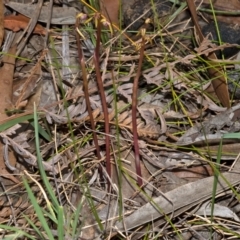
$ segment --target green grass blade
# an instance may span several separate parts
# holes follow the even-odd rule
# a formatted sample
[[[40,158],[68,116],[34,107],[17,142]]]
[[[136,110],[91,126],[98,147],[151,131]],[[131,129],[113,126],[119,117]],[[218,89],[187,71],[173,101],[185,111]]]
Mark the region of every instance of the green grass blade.
[[[0,132],[1,132],[19,123],[21,123],[27,121],[28,121],[34,118],[34,115],[32,114],[28,114],[30,115],[21,116],[13,119],[9,118],[9,120],[7,122],[0,124]]]
[[[27,233],[23,231],[18,228],[5,225],[0,224],[0,229],[2,229],[12,231],[17,233],[18,234],[23,234],[21,235],[25,236],[30,240],[35,240],[37,239]]]
[[[44,127],[43,129],[39,123],[38,126],[38,130],[40,135],[46,140],[50,142],[52,140],[50,135],[44,130]],[[30,121],[30,123],[34,128],[34,121]]]
[[[42,233],[41,232],[37,227],[28,217],[29,216],[27,216],[23,214],[24,217],[27,221],[32,227],[42,240],[43,238],[44,240],[44,237]]]
[[[223,135],[223,139],[240,139],[240,133],[227,133]]]
[[[64,240],[64,229],[65,231],[64,224],[64,217],[63,208],[61,205],[58,209],[58,228],[57,226],[58,234],[58,240]]]
[[[74,217],[72,225],[72,235],[74,240],[76,236],[77,238],[77,233],[78,235],[77,230],[78,230],[80,229],[77,229],[80,215],[80,213],[82,209],[82,202],[80,202],[77,207],[76,211],[74,213]]]
[[[59,204],[57,198],[56,198],[51,186],[47,178],[45,171],[43,167],[42,160],[43,162],[42,157],[40,151],[40,147],[38,131],[38,118],[35,103],[34,106],[34,120],[35,138],[36,149],[38,165],[41,176],[42,179],[46,188],[48,193],[49,193],[51,199],[54,207],[57,208],[59,207]]]
[[[38,218],[42,225],[42,226],[46,232],[47,235],[49,240],[54,240],[54,238],[46,220],[43,214],[43,212],[41,208],[37,202],[37,200],[34,195],[26,179],[24,178],[23,177],[23,182],[25,187],[28,194],[28,196],[33,206]]]
[[[52,211],[51,209],[51,213],[48,212],[44,209],[43,208],[43,212],[45,216],[46,216],[53,221],[53,224],[54,222],[57,226],[58,221],[56,217],[55,218],[55,213],[53,216]]]
[[[222,153],[222,139],[221,139],[218,150],[217,157],[216,166],[213,167],[214,173],[214,178],[212,194],[212,198],[211,203],[212,201],[211,208],[211,222],[213,222],[214,210],[215,199],[216,195],[217,187],[219,176],[219,171],[221,159]],[[212,229],[211,230],[212,232]]]

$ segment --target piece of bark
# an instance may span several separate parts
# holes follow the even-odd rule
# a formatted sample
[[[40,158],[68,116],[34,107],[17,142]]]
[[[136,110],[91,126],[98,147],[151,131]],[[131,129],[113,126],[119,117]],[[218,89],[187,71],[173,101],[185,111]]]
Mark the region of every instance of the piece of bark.
[[[4,121],[7,117],[5,111],[6,109],[11,108],[12,108],[12,93],[13,75],[15,66],[15,62],[16,58],[15,59],[16,50],[17,50],[16,46],[12,46],[14,47],[11,47],[8,53],[3,56],[3,61],[2,59],[3,66],[0,70],[1,81],[0,82],[0,121]],[[19,183],[18,179],[14,177],[11,173],[6,167],[6,165],[4,161],[4,154],[3,145],[1,141],[0,146],[0,175],[5,178],[7,178],[11,180],[16,183]],[[14,167],[16,163],[16,159],[14,154],[11,151],[8,155],[8,161],[10,165]]]
[[[4,29],[3,25],[4,23],[3,24],[4,13],[4,9],[3,0],[0,0],[0,46],[1,48],[4,36]]]

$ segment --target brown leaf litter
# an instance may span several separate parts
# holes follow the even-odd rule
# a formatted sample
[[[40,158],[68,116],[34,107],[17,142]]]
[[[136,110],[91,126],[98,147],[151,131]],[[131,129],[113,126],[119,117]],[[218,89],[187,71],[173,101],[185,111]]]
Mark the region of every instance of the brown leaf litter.
[[[92,6],[92,11],[88,13],[89,6],[82,0],[79,6],[87,19],[81,19],[79,26],[63,27],[63,39],[52,39],[50,43],[39,36],[47,34],[44,24],[52,24],[53,29],[62,25],[74,25],[77,11],[75,3],[65,8],[53,5],[53,18],[48,20],[47,6],[43,5],[38,18],[34,18],[33,32],[16,47],[9,41],[9,36],[13,36],[14,42],[18,42],[18,31],[28,28],[31,15],[36,9],[36,4],[5,3],[9,11],[16,11],[17,15],[8,15],[2,21],[2,26],[9,30],[4,40],[2,63],[0,70],[1,81],[0,92],[1,126],[20,117],[26,119],[13,127],[0,133],[2,140],[0,154],[6,158],[0,162],[0,176],[8,194],[0,199],[2,207],[0,221],[4,224],[13,215],[13,221],[9,221],[9,226],[18,227],[38,237],[27,221],[23,217],[22,213],[26,214],[46,235],[37,215],[33,209],[17,175],[25,173],[39,205],[45,209],[46,203],[41,192],[44,188],[37,163],[35,139],[35,130],[32,126],[33,103],[37,104],[39,131],[40,149],[43,166],[60,205],[64,208],[64,219],[71,224],[77,207],[81,206],[81,212],[77,226],[79,238],[121,237],[126,239],[159,238],[178,239],[174,226],[182,238],[197,232],[203,238],[204,224],[211,225],[208,206],[213,193],[214,173],[220,171],[215,199],[218,206],[212,217],[214,232],[224,237],[237,234],[239,200],[230,190],[229,183],[234,187],[239,184],[239,159],[235,157],[239,151],[239,145],[236,139],[223,140],[222,156],[220,164],[216,163],[219,144],[225,132],[239,133],[239,104],[233,94],[232,109],[225,88],[221,94],[215,86],[215,94],[210,95],[207,90],[220,74],[230,71],[237,73],[232,59],[220,60],[212,57],[214,52],[233,46],[225,43],[218,46],[200,32],[201,15],[196,15],[196,6],[189,4],[194,22],[184,10],[184,17],[179,13],[176,19],[167,20],[173,16],[171,2],[154,1],[156,8],[155,14],[151,4],[141,0],[123,0],[123,13],[122,26],[119,20],[119,1],[101,1],[101,13],[105,18],[99,20],[100,14]],[[136,174],[132,106],[133,93],[137,95],[136,122],[143,186],[139,188]],[[106,19],[110,21],[101,34],[101,40],[98,54],[95,47],[98,25],[93,28],[94,20],[105,23]],[[136,31],[137,37],[144,33],[144,38],[137,43],[129,40],[135,33],[131,32],[119,32],[118,27],[127,27]],[[75,33],[71,30],[78,27],[81,62],[82,69],[79,68]],[[143,40],[145,45],[142,70],[139,67],[139,44]],[[56,222],[44,215],[54,236],[58,237]],[[110,148],[108,153],[104,126],[108,117]],[[111,178],[106,171],[106,154],[110,155]],[[66,223],[64,235],[66,239],[75,238]],[[11,192],[13,183],[17,185],[19,192],[18,197],[12,197]],[[102,97],[105,97],[108,115],[103,115]],[[101,97],[96,79],[101,79],[103,89]],[[221,224],[230,221],[231,215],[234,220],[225,230]],[[198,34],[201,40],[196,47],[190,39],[196,39]],[[139,74],[137,89],[133,89],[133,80]],[[220,9],[224,1],[219,0],[213,3]],[[86,91],[89,96],[90,110],[87,110]],[[110,24],[114,23],[114,31],[108,34]],[[97,143],[101,157],[96,156]],[[199,30],[194,35],[191,31],[194,27]],[[97,220],[102,221],[102,226],[96,224]],[[81,84],[84,78],[88,85]],[[180,10],[176,4],[174,12]],[[97,138],[93,142],[93,131]],[[99,70],[96,78],[96,64]],[[14,82],[18,83],[18,87],[13,87]],[[95,58],[95,66],[92,60],[93,54]],[[227,62],[226,70],[222,65]],[[224,217],[220,211],[226,211]],[[148,32],[142,31],[147,26]]]

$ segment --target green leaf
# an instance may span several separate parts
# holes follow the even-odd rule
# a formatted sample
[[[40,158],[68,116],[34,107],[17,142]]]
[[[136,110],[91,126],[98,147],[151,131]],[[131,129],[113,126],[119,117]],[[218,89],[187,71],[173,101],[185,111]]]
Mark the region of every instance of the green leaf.
[[[21,116],[13,119],[9,118],[9,120],[7,122],[0,124],[0,132],[1,132],[19,123],[25,122],[34,118],[34,115],[32,114],[28,114],[30,115]]]
[[[38,124],[38,131],[41,136],[46,140],[50,142],[51,140],[51,136],[49,136],[49,135],[44,129],[44,127],[43,129],[39,123]],[[30,123],[34,128],[34,121],[30,121]]]
[[[240,139],[240,133],[225,133],[227,134],[223,134],[223,138],[226,139],[226,138],[231,139]]]

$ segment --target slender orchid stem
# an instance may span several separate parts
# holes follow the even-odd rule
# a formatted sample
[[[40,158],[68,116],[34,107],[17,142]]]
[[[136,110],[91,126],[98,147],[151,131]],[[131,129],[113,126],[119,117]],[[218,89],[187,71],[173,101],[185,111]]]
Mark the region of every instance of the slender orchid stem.
[[[135,78],[134,81],[133,86],[132,105],[132,123],[133,133],[134,149],[135,161],[137,177],[137,182],[140,187],[141,187],[143,183],[142,179],[140,163],[139,145],[138,142],[137,123],[137,105],[138,99],[137,101],[138,91],[138,84],[141,73],[141,71],[144,55],[144,46],[145,48],[144,40],[144,36],[142,39],[142,43],[140,51],[140,55],[137,73]]]

